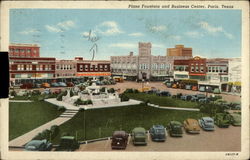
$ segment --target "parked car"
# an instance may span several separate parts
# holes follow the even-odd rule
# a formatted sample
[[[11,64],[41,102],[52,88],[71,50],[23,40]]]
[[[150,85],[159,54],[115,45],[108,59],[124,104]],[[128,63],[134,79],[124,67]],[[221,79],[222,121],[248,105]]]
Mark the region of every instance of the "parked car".
[[[199,89],[200,92],[205,92],[206,90],[205,86],[200,86]]]
[[[178,85],[177,84],[174,84],[173,83],[172,88],[177,89],[178,87]]]
[[[230,113],[231,120],[230,118],[230,120],[232,125],[235,126],[241,126],[241,115],[238,113]]]
[[[231,118],[229,114],[225,113],[217,113],[216,115],[215,113],[214,120],[214,121],[217,126],[221,128],[228,128],[231,122]]]
[[[45,139],[43,140],[32,140],[25,145],[24,149],[27,151],[50,151],[52,148],[52,143],[51,143]]]
[[[42,84],[38,83],[36,83],[35,86],[35,88],[41,88]]]
[[[191,95],[183,95],[183,97],[182,95],[180,99],[183,100],[187,101],[191,100],[193,96]]]
[[[128,139],[128,134],[124,131],[116,131],[114,132],[113,132],[111,145],[112,149],[125,149],[127,145]]]
[[[198,91],[198,86],[192,86],[192,91]]]
[[[67,84],[63,82],[58,82],[59,87],[67,87]]]
[[[56,82],[52,83],[51,82],[51,87],[59,87],[59,84]]]
[[[213,131],[214,129],[214,120],[210,117],[203,117],[197,121],[199,121],[199,123],[200,127],[204,130],[209,131]]]
[[[75,137],[71,136],[65,136],[61,137],[59,145],[56,149],[58,151],[73,151],[79,148],[79,144],[77,140],[76,141]]]
[[[187,90],[191,90],[192,88],[192,86],[190,85],[185,85],[185,89]]]
[[[190,119],[186,119],[183,124],[184,124],[184,130],[185,128],[186,132],[191,133],[195,133],[196,134],[200,133],[200,128],[197,120],[195,119],[188,118]]]
[[[171,93],[167,91],[160,91],[156,93],[158,96],[171,96]]]
[[[203,103],[209,103],[210,102],[209,98],[205,98],[207,97],[203,98],[200,98],[198,101],[198,102]]]
[[[68,82],[66,83],[67,87],[73,87],[74,85],[74,83],[70,82]]]
[[[24,83],[19,87],[22,89],[29,89],[33,88],[33,84],[31,83]]]
[[[165,141],[167,136],[166,133],[165,129],[163,125],[154,125],[150,128],[149,132],[151,136],[151,139],[154,141]]]
[[[166,82],[166,86],[169,88],[172,88],[172,83],[168,82],[167,84]]]
[[[202,99],[207,97],[203,94],[197,94],[192,96],[191,101],[199,101],[199,99]]]
[[[182,129],[182,124],[180,122],[176,121],[170,121],[170,123],[168,125],[168,129],[170,136],[175,137],[182,137],[183,132]]]
[[[44,88],[50,88],[50,84],[48,83],[42,83],[41,87]]]
[[[45,91],[42,92],[42,94],[50,94],[51,92],[51,90],[47,88],[43,90]]]
[[[144,128],[140,127],[137,127],[133,129],[132,132],[132,140],[134,145],[147,145],[146,136],[146,130]]]
[[[214,94],[220,94],[220,89],[219,88],[215,88],[213,91]]]
[[[25,90],[19,90],[21,91],[17,92],[17,96],[27,96],[28,94],[29,93]]]
[[[54,89],[52,93],[54,94],[58,94],[61,93],[61,89]]]
[[[241,103],[233,103],[230,105],[230,109],[235,110],[241,110]]]

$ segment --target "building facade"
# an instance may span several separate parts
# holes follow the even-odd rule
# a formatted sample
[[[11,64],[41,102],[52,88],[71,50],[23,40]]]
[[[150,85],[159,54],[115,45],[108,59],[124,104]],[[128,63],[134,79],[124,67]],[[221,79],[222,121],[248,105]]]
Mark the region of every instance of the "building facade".
[[[76,62],[76,77],[102,77],[111,76],[111,74],[110,61],[106,60],[89,60],[77,59]]]
[[[126,56],[111,56],[111,65],[112,75],[124,76],[126,79],[131,80],[164,80],[168,77],[173,76],[173,64],[175,59],[187,59],[191,57],[189,56],[156,56],[152,55],[151,51],[152,45],[150,42],[142,43],[144,42],[139,42],[138,45],[138,55],[134,55],[132,51],[130,54]]]
[[[40,47],[36,44],[10,44],[9,47],[9,56],[12,57],[24,57],[31,58],[40,57]]]
[[[192,57],[192,48],[185,48],[184,45],[176,45],[175,48],[168,48],[167,50],[167,54],[165,55],[170,56],[183,56]]]
[[[189,59],[189,67],[188,65],[190,79],[192,79],[205,80],[206,78],[206,73],[207,69],[206,68],[206,58],[202,58],[197,56],[191,59]]]
[[[58,78],[72,78],[76,76],[76,60],[56,60],[56,64],[55,77]]]
[[[46,58],[42,57],[36,58],[29,58],[15,57],[11,57],[9,58],[10,62],[10,77],[12,82],[15,83],[15,81],[20,81],[22,80],[31,81],[29,82],[34,81],[40,79],[53,79],[55,76],[55,58]]]
[[[180,80],[181,79],[189,79],[189,59],[184,59],[182,60],[174,60],[174,79]]]

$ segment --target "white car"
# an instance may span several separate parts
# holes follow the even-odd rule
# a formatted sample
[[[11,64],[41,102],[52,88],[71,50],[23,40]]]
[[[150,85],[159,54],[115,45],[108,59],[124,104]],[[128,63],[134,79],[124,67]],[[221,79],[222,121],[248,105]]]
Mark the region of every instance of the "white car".
[[[18,92],[17,95],[18,96],[26,96],[28,94],[26,90],[22,90]]]

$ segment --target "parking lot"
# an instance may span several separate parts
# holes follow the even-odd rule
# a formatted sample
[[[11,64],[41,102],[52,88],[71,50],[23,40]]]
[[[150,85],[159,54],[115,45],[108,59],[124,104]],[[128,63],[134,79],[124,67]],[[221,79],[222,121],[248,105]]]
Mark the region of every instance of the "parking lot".
[[[122,92],[126,90],[127,88],[131,88],[140,89],[143,87],[155,87],[157,89],[170,91],[171,94],[174,95],[178,93],[186,94],[190,94],[192,95],[200,93],[201,94],[207,94],[204,92],[194,91],[182,89],[178,89],[168,88],[161,82],[146,82],[142,84],[140,81],[140,83],[129,81],[125,81],[122,83],[117,83],[114,85],[107,85],[106,87],[118,89],[120,89],[120,92]],[[241,96],[234,95],[222,94],[218,94],[223,97],[223,99],[229,102],[239,102],[241,98],[239,97]],[[212,95],[212,93],[208,93],[208,96]]]
[[[184,133],[182,137],[173,137],[167,136],[167,140],[164,142],[153,142],[149,136],[147,140],[148,144],[145,146],[134,146],[129,136],[129,140],[126,150],[111,150],[111,140],[100,141],[87,144],[82,144],[78,151],[123,151],[121,152],[128,151],[241,151],[241,127],[230,126],[229,128],[220,128],[216,127],[215,131],[205,131],[201,130],[200,134],[190,134]]]

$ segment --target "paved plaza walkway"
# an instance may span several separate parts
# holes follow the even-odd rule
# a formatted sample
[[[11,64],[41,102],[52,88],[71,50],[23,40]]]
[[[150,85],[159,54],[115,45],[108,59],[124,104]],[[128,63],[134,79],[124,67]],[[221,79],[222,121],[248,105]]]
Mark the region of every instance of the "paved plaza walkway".
[[[173,107],[161,106],[149,103],[148,104],[149,106],[162,109],[175,110],[190,111],[201,111],[199,109],[195,108],[187,108]]]
[[[20,103],[18,102],[25,103],[34,102],[30,100],[9,100],[9,102],[16,102]]]

